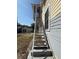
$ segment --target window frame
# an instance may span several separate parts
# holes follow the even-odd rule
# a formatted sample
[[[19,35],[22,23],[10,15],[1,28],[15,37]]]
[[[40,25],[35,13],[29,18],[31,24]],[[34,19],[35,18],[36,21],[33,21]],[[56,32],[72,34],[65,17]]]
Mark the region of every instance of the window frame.
[[[48,31],[49,31],[49,9],[48,7],[45,13],[45,30]]]
[[[48,28],[47,29],[45,28],[46,33],[47,32],[50,32],[50,26],[49,22],[50,24],[49,19],[49,7],[48,7],[45,13],[45,15],[47,11],[48,15],[48,18],[47,16],[48,20]],[[45,23],[46,21],[46,15],[45,17]],[[46,27],[46,22],[45,25]]]

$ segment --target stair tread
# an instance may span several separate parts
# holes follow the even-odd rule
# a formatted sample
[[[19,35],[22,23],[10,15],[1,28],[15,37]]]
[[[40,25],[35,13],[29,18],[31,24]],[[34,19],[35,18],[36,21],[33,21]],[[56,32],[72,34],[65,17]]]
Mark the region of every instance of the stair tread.
[[[53,56],[53,55],[52,51],[44,51],[38,52],[36,51],[35,53],[35,51],[30,54],[34,57],[44,57]]]
[[[47,46],[43,46],[37,47],[37,46],[33,48],[35,49],[49,49],[49,47]]]
[[[34,43],[35,46],[47,46],[47,43],[45,42],[41,42],[37,43]]]

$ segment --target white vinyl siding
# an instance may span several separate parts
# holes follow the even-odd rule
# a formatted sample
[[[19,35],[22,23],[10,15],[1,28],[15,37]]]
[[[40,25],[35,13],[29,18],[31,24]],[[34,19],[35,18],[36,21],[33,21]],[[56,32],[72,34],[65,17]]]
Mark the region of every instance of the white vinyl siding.
[[[62,0],[46,0],[46,2],[44,6],[43,4],[42,11],[42,19],[45,26],[45,20],[44,22],[45,18],[45,14],[48,7],[49,9],[49,16],[48,27],[49,25],[48,30],[50,31],[46,31],[47,36],[49,45],[50,45],[50,47],[53,51],[56,57],[56,59],[61,59],[61,2],[60,1]]]

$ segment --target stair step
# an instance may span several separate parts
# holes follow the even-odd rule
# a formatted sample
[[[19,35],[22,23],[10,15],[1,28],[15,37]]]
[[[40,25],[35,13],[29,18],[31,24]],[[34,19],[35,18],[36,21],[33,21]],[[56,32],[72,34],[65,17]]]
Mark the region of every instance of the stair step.
[[[53,56],[53,55],[52,51],[44,51],[42,52],[43,51],[39,52],[36,51],[35,53],[35,51],[30,54],[34,57],[49,57]]]
[[[35,40],[42,40],[46,41],[46,39],[44,38],[35,38]]]
[[[43,42],[41,41],[46,42],[48,42],[44,39],[36,39],[38,40],[34,40],[34,42]]]
[[[48,41],[44,40],[36,40],[33,42],[38,43],[46,43]]]
[[[36,46],[36,47],[33,48],[36,49],[49,49],[49,47],[45,46],[44,47],[40,46],[41,47]]]
[[[42,34],[43,35],[36,34],[38,35],[34,35],[37,36],[45,36]]]
[[[47,46],[47,43],[45,42],[36,42],[35,41],[34,46]]]

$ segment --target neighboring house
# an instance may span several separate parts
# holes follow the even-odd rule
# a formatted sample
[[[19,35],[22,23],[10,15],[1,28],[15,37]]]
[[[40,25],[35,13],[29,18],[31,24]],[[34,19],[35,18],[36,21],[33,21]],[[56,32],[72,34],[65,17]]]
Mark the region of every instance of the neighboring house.
[[[23,33],[26,33],[24,32],[28,33],[32,32],[32,28],[28,26],[24,25],[23,24],[22,29]]]
[[[61,59],[61,3],[60,2],[61,0],[42,0],[39,6],[37,4],[33,4],[33,16],[34,16],[34,21],[36,19],[38,23],[37,22],[38,30],[40,33],[43,29],[42,28],[44,26],[45,29],[45,32],[47,36],[48,42],[49,43],[51,49],[51,48],[56,58],[56,59]],[[41,8],[39,10],[41,11],[39,13],[37,11],[39,7]],[[40,14],[39,16],[40,19],[37,19],[37,15]],[[44,25],[42,26],[40,24]],[[38,13],[38,14],[37,13]]]
[[[17,24],[17,33],[28,33],[32,32],[33,29],[30,27],[25,25]]]

